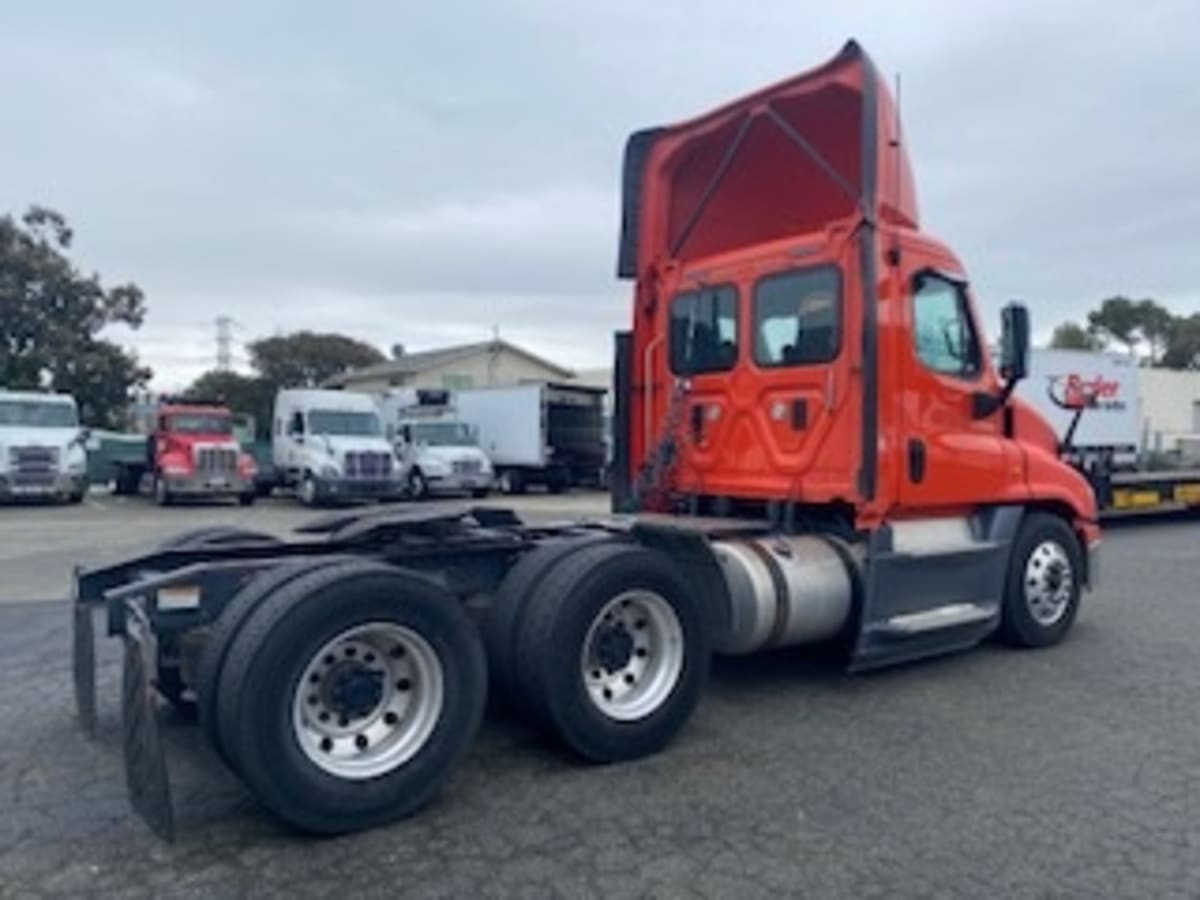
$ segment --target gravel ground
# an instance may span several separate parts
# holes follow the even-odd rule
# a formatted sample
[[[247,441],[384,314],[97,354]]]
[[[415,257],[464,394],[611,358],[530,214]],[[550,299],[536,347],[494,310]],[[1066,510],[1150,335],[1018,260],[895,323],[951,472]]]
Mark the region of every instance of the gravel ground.
[[[282,530],[299,518],[283,501],[251,510],[169,510],[105,500],[80,510],[0,510],[5,602],[0,609],[0,897],[154,896],[671,897],[1195,897],[1200,889],[1200,657],[1200,597],[1195,570],[1200,521],[1181,519],[1125,524],[1107,531],[1103,587],[1088,598],[1072,638],[1050,651],[1020,652],[992,647],[865,676],[846,677],[834,661],[795,651],[719,663],[695,719],[666,753],[634,764],[588,767],[551,748],[501,709],[492,709],[469,758],[434,805],[408,822],[349,837],[320,840],[296,836],[270,818],[198,739],[197,729],[169,716],[164,724],[181,837],[173,847],[158,843],[127,810],[118,731],[118,644],[102,642],[99,735],[88,740],[73,723],[69,684],[68,611],[61,601],[25,602],[61,594],[71,561],[117,555],[173,529],[228,518]],[[595,498],[537,498],[544,516],[599,508]]]

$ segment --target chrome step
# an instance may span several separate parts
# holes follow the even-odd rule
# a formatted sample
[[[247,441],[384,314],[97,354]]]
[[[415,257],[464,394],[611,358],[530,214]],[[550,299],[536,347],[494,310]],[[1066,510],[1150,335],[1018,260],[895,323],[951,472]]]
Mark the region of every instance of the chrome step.
[[[981,623],[990,619],[995,615],[995,607],[985,607],[974,603],[954,603],[923,611],[899,615],[885,621],[879,630],[898,636],[908,636],[941,629],[964,625]]]

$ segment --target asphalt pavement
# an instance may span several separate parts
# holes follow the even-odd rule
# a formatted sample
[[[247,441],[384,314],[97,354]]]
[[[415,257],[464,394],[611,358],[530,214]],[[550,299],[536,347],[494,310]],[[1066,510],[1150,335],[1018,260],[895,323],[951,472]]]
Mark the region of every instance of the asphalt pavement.
[[[408,822],[333,840],[297,836],[267,815],[199,739],[196,728],[166,713],[165,733],[179,819],[176,845],[161,844],[130,814],[125,797],[119,740],[119,645],[102,640],[99,735],[89,740],[74,724],[69,680],[68,608],[59,598],[75,560],[96,561],[134,549],[179,528],[226,520],[282,531],[304,517],[283,500],[250,511],[233,508],[161,509],[103,498],[81,509],[0,509],[0,723],[0,897],[739,897],[1195,897],[1200,891],[1200,666],[1200,592],[1197,574],[1200,520],[1174,519],[1124,524],[1106,530],[1103,587],[1088,597],[1069,641],[1051,650],[1018,652],[995,646],[864,676],[846,676],[835,660],[799,650],[719,663],[692,723],[663,754],[633,764],[587,767],[549,745],[500,708],[491,710],[474,750],[433,805]],[[600,510],[597,498],[538,498],[527,501],[541,517]]]

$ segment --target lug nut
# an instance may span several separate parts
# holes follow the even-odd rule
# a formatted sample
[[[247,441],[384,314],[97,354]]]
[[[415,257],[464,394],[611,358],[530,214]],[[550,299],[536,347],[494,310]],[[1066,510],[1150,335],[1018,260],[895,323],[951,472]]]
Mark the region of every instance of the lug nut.
[[[356,735],[355,741],[356,747],[360,750],[366,749],[368,745],[368,738],[363,734]]]
[[[627,673],[624,677],[624,681],[629,685],[633,685],[635,682],[635,676],[631,673]]]
[[[354,657],[357,651],[355,646],[347,646],[344,651],[345,655],[348,657]]]
[[[320,745],[321,750],[325,752],[330,752],[333,747],[333,743],[331,739],[326,737],[321,740]]]
[[[368,652],[364,657],[364,661],[368,664],[374,663],[376,656],[372,653]]]
[[[405,692],[411,689],[411,682],[408,678],[397,680],[395,685],[396,689],[402,692]]]
[[[318,695],[310,695],[307,702],[311,705],[317,705],[319,701]]]
[[[389,655],[393,658],[400,658],[404,656],[405,652],[404,647],[400,645],[396,645],[390,650]]]
[[[391,710],[384,714],[384,723],[390,726],[394,725],[398,722],[399,718],[397,714]]]

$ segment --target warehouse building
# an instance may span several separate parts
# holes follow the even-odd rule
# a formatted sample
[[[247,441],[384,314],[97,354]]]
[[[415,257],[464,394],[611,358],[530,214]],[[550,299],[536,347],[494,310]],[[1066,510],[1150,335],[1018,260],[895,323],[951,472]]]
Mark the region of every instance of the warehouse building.
[[[402,347],[394,347],[392,359],[383,363],[343,373],[328,380],[324,386],[366,392],[380,392],[394,387],[439,388],[457,390],[540,381],[554,382],[574,379],[574,372],[504,340],[494,339],[488,341],[472,343],[419,352],[405,352]]]

